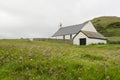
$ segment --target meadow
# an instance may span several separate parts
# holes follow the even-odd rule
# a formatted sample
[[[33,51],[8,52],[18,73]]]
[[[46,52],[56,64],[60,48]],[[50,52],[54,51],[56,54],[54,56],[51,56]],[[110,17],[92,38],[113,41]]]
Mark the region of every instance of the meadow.
[[[32,41],[32,42],[28,40],[0,40],[0,80],[120,80],[120,44],[106,44],[108,45],[101,44],[97,45],[81,46],[74,46],[69,44],[53,42],[41,41]]]

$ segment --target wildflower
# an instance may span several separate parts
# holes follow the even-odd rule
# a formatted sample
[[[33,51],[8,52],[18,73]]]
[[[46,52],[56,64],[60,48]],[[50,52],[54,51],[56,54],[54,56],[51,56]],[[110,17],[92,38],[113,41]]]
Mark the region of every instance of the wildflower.
[[[82,80],[79,76],[78,79],[78,80]]]
[[[26,67],[26,70],[29,70],[29,67]]]
[[[64,70],[68,69],[67,68],[67,66],[64,66]]]
[[[11,54],[11,57],[15,56],[13,55],[15,54]]]
[[[20,56],[19,60],[23,60],[23,58],[24,57]]]
[[[62,70],[63,69],[62,66],[61,67],[59,64],[58,69]]]
[[[33,80],[35,79],[33,76]]]
[[[30,60],[32,61],[34,59],[31,58]]]
[[[67,76],[67,74],[64,74],[64,78],[68,77]]]
[[[13,60],[13,58],[10,59]]]
[[[100,67],[103,67],[104,65],[105,64],[100,64]]]
[[[6,62],[10,62],[10,61],[9,57],[7,60],[6,58]]]
[[[99,70],[97,68],[96,73],[99,73]]]
[[[104,65],[107,67],[110,65],[108,64]]]
[[[58,75],[56,72],[55,76],[57,77]]]
[[[50,74],[54,73],[53,72],[53,69],[52,68],[47,72]]]
[[[19,62],[21,63],[23,59],[22,55],[21,57],[20,55]]]
[[[49,57],[51,53],[51,50],[44,50],[43,53],[46,57]]]
[[[106,76],[106,80],[110,80],[110,76]]]
[[[104,61],[108,61],[107,57],[106,59],[105,57]]]
[[[10,53],[7,52],[6,54],[8,55]]]

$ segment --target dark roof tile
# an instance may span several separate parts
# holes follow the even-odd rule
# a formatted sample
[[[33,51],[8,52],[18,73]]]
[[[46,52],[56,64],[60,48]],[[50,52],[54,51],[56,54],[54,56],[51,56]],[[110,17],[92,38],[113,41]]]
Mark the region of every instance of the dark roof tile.
[[[86,22],[82,24],[73,25],[65,27],[60,28],[52,37],[59,36],[67,35],[74,34],[78,33],[84,26],[86,23]]]

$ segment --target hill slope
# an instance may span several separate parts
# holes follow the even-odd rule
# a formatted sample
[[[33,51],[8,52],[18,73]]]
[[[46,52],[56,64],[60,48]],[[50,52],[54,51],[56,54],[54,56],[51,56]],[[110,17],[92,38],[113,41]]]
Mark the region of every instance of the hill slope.
[[[118,36],[120,36],[120,17],[109,16],[106,16],[102,17],[94,18],[92,21],[98,31],[107,37]]]

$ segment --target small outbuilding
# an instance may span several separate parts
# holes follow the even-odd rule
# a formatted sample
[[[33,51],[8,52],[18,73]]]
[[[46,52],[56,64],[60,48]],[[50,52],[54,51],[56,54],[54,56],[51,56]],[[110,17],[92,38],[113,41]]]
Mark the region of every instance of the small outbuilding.
[[[65,39],[69,40],[67,39],[71,40],[74,45],[84,45],[95,44],[102,43],[106,44],[107,43],[106,39],[107,41],[106,37],[105,37],[101,34],[98,32],[97,31],[91,21],[88,21],[82,24],[73,25],[65,27],[61,27],[52,37],[52,38],[57,39],[62,39],[65,40]]]

